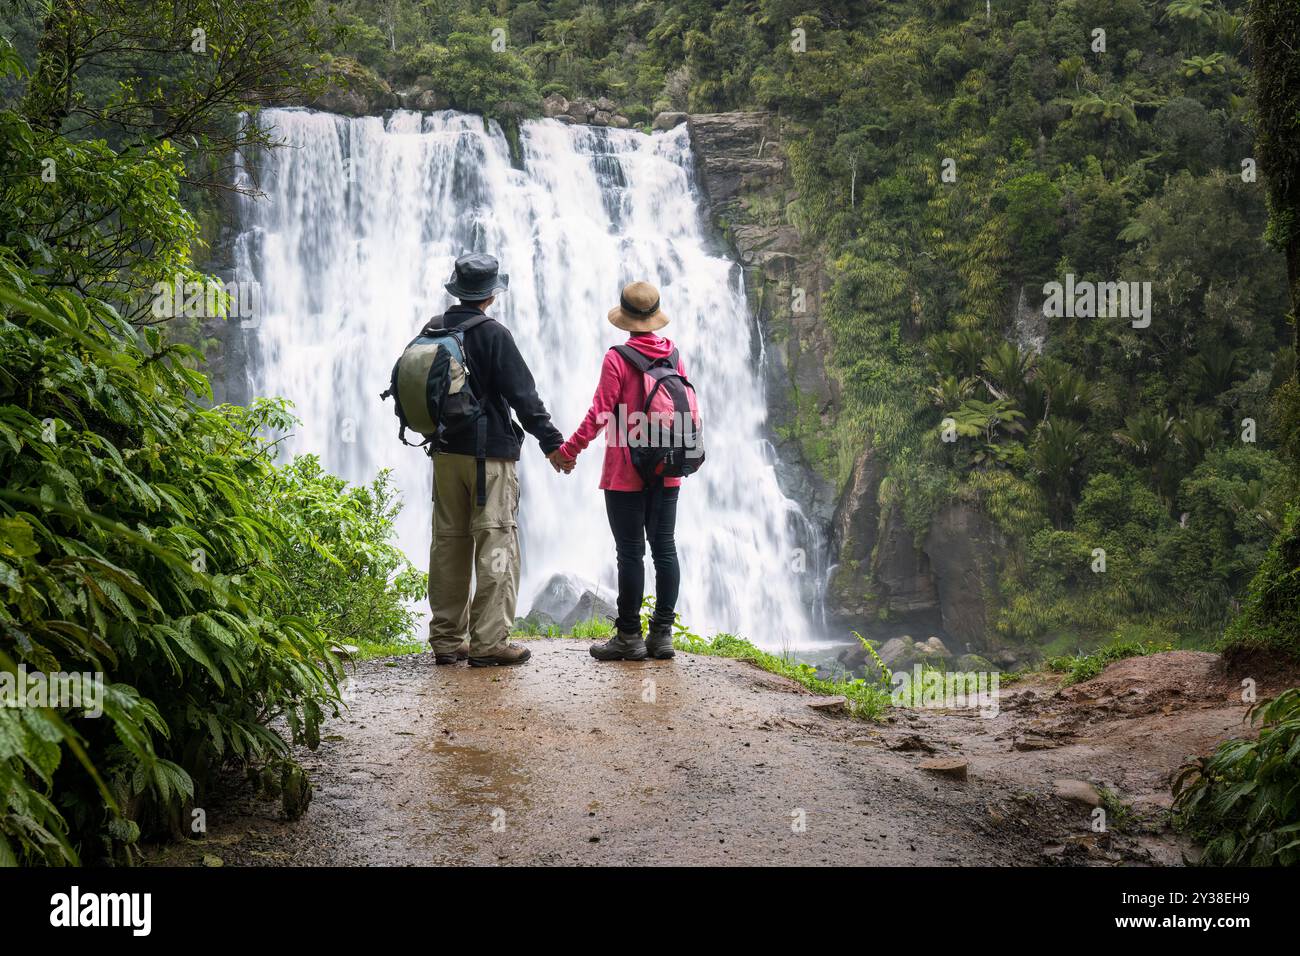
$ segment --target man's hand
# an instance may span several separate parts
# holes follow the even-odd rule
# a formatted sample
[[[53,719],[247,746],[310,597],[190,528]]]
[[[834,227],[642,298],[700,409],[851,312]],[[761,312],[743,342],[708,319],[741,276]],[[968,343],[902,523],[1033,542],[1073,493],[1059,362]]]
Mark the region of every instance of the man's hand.
[[[572,472],[576,463],[576,458],[569,458],[564,455],[560,449],[557,449],[547,456],[555,471],[567,474]]]

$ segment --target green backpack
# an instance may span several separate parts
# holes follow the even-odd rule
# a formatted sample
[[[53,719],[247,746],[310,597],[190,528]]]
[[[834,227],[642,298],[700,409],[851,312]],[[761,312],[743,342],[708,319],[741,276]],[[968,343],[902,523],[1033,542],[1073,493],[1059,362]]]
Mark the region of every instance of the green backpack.
[[[399,420],[399,440],[410,447],[425,447],[431,455],[447,439],[473,428],[476,432],[477,500],[480,507],[486,504],[486,415],[470,386],[470,369],[465,357],[464,336],[469,330],[489,320],[487,315],[479,315],[452,329],[442,327],[443,317],[434,318],[406,347],[393,367],[390,386],[380,398],[395,397],[395,413]],[[425,437],[417,446],[405,439],[408,428]]]

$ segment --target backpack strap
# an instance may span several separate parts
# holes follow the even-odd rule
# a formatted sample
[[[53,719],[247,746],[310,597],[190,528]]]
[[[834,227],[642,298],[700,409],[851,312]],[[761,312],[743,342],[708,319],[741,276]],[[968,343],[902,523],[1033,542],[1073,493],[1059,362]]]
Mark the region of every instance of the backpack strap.
[[[481,314],[470,319],[455,327],[449,327],[445,325],[446,313],[430,319],[423,328],[422,333],[433,332],[449,332],[455,334],[462,334],[479,325],[492,320],[492,317],[485,314]]]
[[[449,331],[464,333],[480,325],[492,320],[492,317],[481,313]]]
[[[476,437],[475,457],[476,461],[476,504],[481,508],[486,506],[487,497],[486,456],[487,434],[487,417],[485,409],[480,408],[480,413],[475,423]],[[460,341],[465,360],[465,369],[467,377],[471,377],[468,352],[464,347],[464,337],[467,332],[487,322],[492,321],[492,317],[485,314],[474,316],[453,329],[444,326],[445,314],[437,319],[439,328],[456,335]]]
[[[486,506],[486,461],[487,419],[486,410],[481,409],[476,424],[476,504],[481,508]],[[469,319],[451,331],[461,336],[462,350],[464,351],[463,337],[466,332],[493,319],[488,315],[480,314]],[[465,351],[466,373],[469,377],[468,353]]]
[[[627,345],[616,345],[611,348],[616,352],[626,361],[644,375],[649,370],[652,364],[651,360],[635,349]]]

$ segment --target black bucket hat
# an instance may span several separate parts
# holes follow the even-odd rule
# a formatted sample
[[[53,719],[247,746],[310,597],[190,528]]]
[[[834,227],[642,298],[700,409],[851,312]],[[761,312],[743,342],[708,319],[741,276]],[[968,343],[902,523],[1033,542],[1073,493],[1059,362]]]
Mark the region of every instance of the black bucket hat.
[[[507,289],[509,278],[507,274],[499,273],[499,262],[494,256],[482,253],[464,254],[456,260],[453,274],[450,279],[444,286],[448,293],[459,299],[467,301],[480,301]]]

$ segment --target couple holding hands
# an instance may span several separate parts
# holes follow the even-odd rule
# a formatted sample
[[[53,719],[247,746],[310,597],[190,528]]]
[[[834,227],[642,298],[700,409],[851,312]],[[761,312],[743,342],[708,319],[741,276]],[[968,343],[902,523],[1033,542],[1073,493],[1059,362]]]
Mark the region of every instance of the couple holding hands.
[[[606,318],[629,337],[605,353],[591,407],[567,442],[557,430],[536,391],[534,379],[509,330],[486,312],[509,284],[493,256],[477,253],[460,257],[445,288],[458,301],[440,318],[438,328],[459,332],[471,390],[482,410],[477,436],[469,431],[443,438],[433,449],[433,530],[429,570],[430,642],[440,666],[468,659],[471,666],[523,665],[532,656],[526,646],[510,642],[521,570],[517,525],[519,485],[516,469],[525,432],[535,437],[555,470],[567,474],[600,430],[608,430],[600,484],[616,552],[618,596],[613,636],[589,649],[599,661],[665,659],[673,657],[672,629],[680,579],[674,532],[681,475],[692,473],[704,456],[698,445],[698,413],[677,347],[659,332],[668,324],[655,287],[645,282],[629,283]],[[689,448],[683,453],[680,433],[649,456],[638,454],[637,441],[621,440],[605,427],[610,420],[626,421],[626,409],[648,409],[656,402],[666,409],[686,409]],[[648,542],[655,571],[655,610],[643,638],[640,613],[644,590],[644,553]]]

